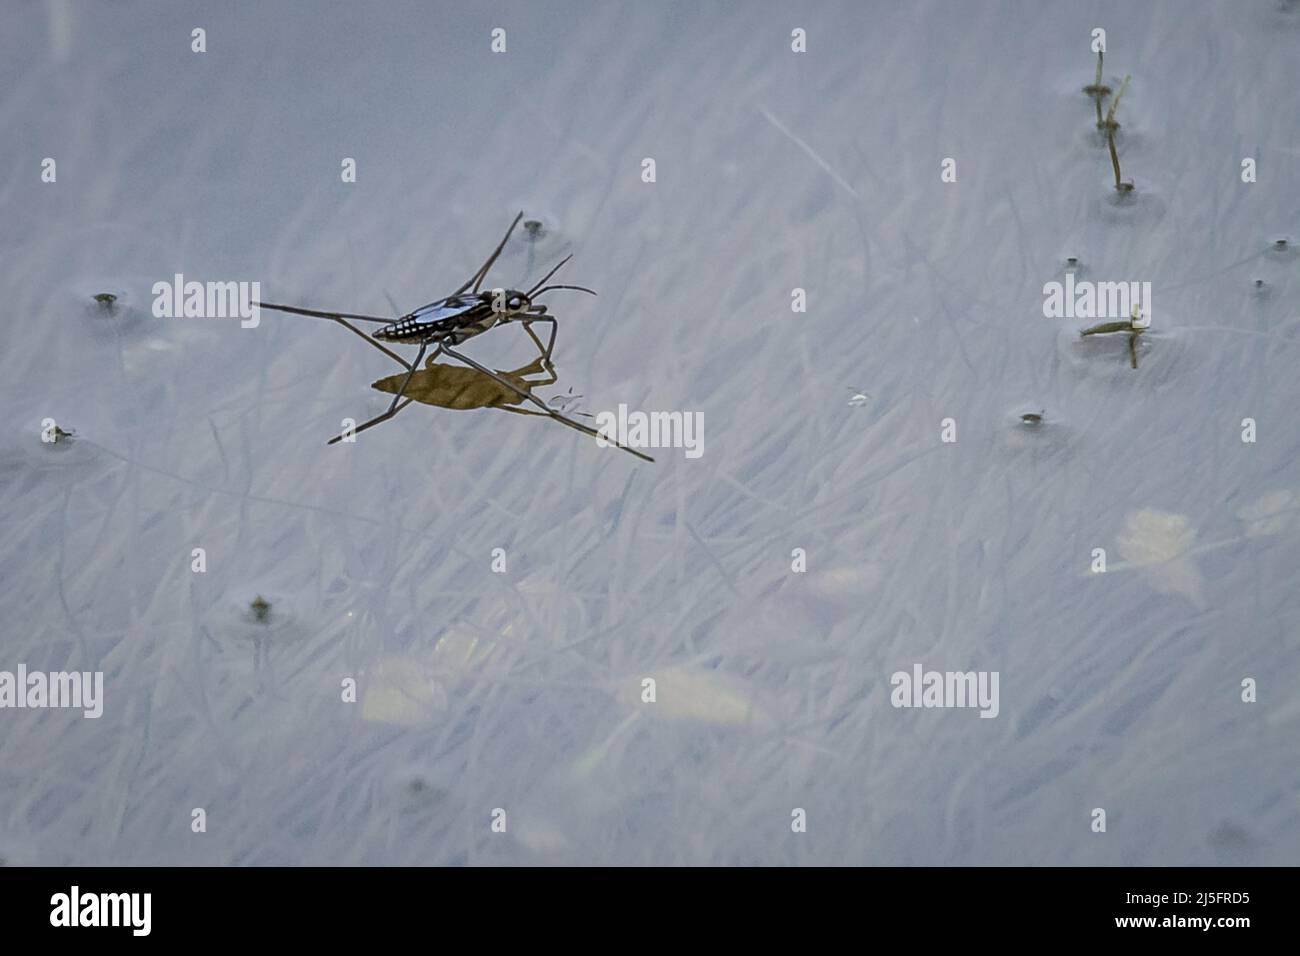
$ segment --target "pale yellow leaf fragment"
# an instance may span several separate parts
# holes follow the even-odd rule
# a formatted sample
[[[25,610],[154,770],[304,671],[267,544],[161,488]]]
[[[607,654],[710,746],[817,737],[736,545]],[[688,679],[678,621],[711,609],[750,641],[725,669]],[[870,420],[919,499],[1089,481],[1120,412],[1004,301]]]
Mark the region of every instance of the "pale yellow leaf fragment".
[[[1279,534],[1300,526],[1300,493],[1293,489],[1278,489],[1265,494],[1251,504],[1239,509],[1237,516],[1245,523],[1247,536],[1256,537]]]
[[[408,727],[424,724],[436,713],[447,707],[446,695],[432,678],[423,662],[410,655],[394,655],[380,659],[362,679],[362,716],[364,720]]]
[[[1181,594],[1199,608],[1207,606],[1203,595],[1203,578],[1189,555],[1195,544],[1196,533],[1186,516],[1153,510],[1144,510],[1129,515],[1118,540],[1118,547],[1121,557],[1132,566],[1143,569],[1154,589],[1159,592]]]
[[[764,716],[743,692],[722,675],[690,667],[676,667],[645,675],[654,679],[656,684],[656,703],[642,703],[640,680],[630,680],[620,687],[619,698],[626,705],[642,709],[647,716],[733,726],[762,721]]]

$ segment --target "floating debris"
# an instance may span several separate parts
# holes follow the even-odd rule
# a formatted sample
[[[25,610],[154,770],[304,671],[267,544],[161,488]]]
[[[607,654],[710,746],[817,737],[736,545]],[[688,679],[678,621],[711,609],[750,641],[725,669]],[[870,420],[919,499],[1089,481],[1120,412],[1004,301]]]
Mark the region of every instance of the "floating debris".
[[[678,665],[652,674],[638,675],[619,681],[615,686],[615,697],[627,707],[656,719],[695,722],[720,726],[771,727],[772,719],[755,700],[749,685],[710,669]],[[643,697],[643,678],[652,678],[657,686],[658,701],[648,709]]]
[[[112,293],[103,292],[94,295],[92,299],[108,312],[113,312],[118,297]]]
[[[427,723],[449,706],[449,698],[441,682],[436,679],[429,662],[412,655],[393,655],[376,661],[365,679],[362,706],[362,720],[404,727],[415,727]]]
[[[847,390],[854,393],[848,403],[849,407],[859,407],[865,405],[870,397],[869,393],[864,392],[854,387],[849,387]]]
[[[268,602],[259,594],[250,604],[250,610],[252,611],[254,619],[259,623],[266,623],[269,619],[272,605]]]
[[[1021,423],[1031,426],[1038,426],[1043,424],[1045,410],[1038,413],[1025,413],[1020,416]]]
[[[537,219],[528,219],[523,222],[523,226],[531,240],[536,240],[540,238],[545,234],[543,223]]]
[[[1143,315],[1140,306],[1133,306],[1129,321],[1120,321],[1103,323],[1081,330],[1081,337],[1104,334],[1123,333],[1129,333],[1129,347],[1132,369],[1138,369],[1138,356],[1137,347],[1138,337],[1150,327],[1150,317]]]
[[[1197,534],[1186,515],[1153,510],[1144,510],[1127,515],[1125,526],[1117,541],[1119,553],[1130,565],[1144,570],[1151,586],[1158,592],[1182,595],[1199,608],[1207,606],[1203,594],[1203,578],[1192,560]]]
[[[1131,321],[1118,321],[1114,322],[1103,323],[1081,330],[1080,335],[1084,337],[1095,335],[1135,331]]]
[[[548,405],[562,413],[569,414],[569,408],[583,399],[583,395],[574,393],[571,385],[565,395],[552,396],[548,401]],[[588,413],[575,409],[573,414],[582,417],[592,418],[593,416]]]
[[[1238,510],[1237,517],[1245,523],[1247,537],[1257,537],[1279,534],[1300,529],[1300,489],[1278,489],[1266,493],[1249,505]]]

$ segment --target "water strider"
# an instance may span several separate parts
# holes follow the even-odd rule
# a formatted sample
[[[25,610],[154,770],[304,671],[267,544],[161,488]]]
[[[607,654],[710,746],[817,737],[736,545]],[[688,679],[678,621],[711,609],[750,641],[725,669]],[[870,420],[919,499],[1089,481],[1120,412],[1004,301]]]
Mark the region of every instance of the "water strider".
[[[355,434],[388,420],[411,402],[402,400],[419,364],[430,346],[434,348],[425,365],[431,368],[438,355],[445,354],[461,362],[541,409],[546,416],[591,435],[592,430],[555,410],[523,388],[458,351],[455,346],[494,327],[517,321],[531,334],[531,326],[539,321],[551,324],[549,342],[542,349],[542,360],[549,363],[557,328],[556,319],[535,299],[551,290],[573,290],[595,295],[593,290],[579,286],[547,283],[572,256],[565,257],[528,291],[500,288],[483,290],[481,285],[524,215],[522,211],[514,219],[502,240],[478,270],[450,296],[436,300],[396,319],[349,313],[315,310],[270,303],[255,303],[262,308],[336,321],[406,368],[407,373],[386,412],[329,441],[336,444],[348,434]],[[419,345],[415,360],[409,363],[382,342]],[[369,335],[353,325],[352,321],[377,323],[382,326]],[[654,459],[616,442],[624,450],[648,462]]]

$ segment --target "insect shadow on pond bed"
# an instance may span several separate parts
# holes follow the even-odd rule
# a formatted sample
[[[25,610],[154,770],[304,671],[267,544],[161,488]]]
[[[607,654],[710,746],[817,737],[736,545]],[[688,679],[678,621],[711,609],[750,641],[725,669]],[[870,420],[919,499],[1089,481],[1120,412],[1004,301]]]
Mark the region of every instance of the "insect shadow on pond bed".
[[[579,286],[547,283],[572,256],[567,256],[527,291],[501,288],[482,290],[482,284],[524,215],[520,211],[491,255],[461,287],[451,294],[395,319],[350,313],[308,309],[258,301],[257,307],[336,321],[408,370],[385,412],[328,441],[332,445],[390,419],[411,403],[405,397],[420,363],[430,346],[434,347],[426,362],[426,371],[435,369],[434,361],[441,353],[452,357],[508,391],[539,408],[541,414],[597,438],[598,432],[546,405],[525,386],[487,368],[454,347],[498,325],[519,322],[539,346],[542,364],[549,365],[558,323],[536,299],[548,291],[569,290],[595,295],[593,290]],[[382,343],[419,344],[414,362],[409,362]],[[548,343],[543,347],[530,326],[543,321],[552,327]],[[653,459],[606,436],[608,443],[649,462]],[[370,335],[351,323],[356,322],[378,323],[381,327]]]
[[[532,330],[526,327],[526,331],[537,346],[539,354],[531,363],[514,370],[498,370],[493,374],[485,374],[475,369],[427,360],[424,368],[405,375],[400,373],[375,381],[371,388],[395,395],[404,388],[403,397],[396,411],[403,409],[413,402],[455,410],[494,408],[522,415],[553,418],[591,437],[600,437],[596,430],[563,414],[549,404],[543,412],[518,407],[535,388],[553,385],[558,379],[554,366],[547,356],[548,350]]]

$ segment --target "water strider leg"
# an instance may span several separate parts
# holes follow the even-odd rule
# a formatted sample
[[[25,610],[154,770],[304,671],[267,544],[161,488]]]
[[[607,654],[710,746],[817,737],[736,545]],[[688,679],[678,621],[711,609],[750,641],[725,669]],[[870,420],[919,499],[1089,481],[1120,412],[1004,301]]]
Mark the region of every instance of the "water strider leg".
[[[386,412],[367,421],[354,429],[352,434],[356,434],[393,417],[414,400],[412,399],[402,401],[406,389],[427,348],[428,342],[423,342],[413,363],[407,366],[408,373]],[[342,440],[344,436],[340,435],[331,439],[327,444],[335,444]],[[437,350],[431,358],[437,355]]]
[[[352,324],[346,319],[357,319],[376,322],[391,323],[393,319],[381,319],[344,313],[333,313],[265,303],[258,303],[259,307],[289,313],[329,319],[341,325],[409,370],[414,367],[396,353],[378,342]]]
[[[521,210],[511,224],[504,237],[486,261],[466,283],[456,290],[452,295],[457,296],[470,289],[477,292],[490,269],[500,255],[514,230],[524,214]]]
[[[653,458],[600,434],[595,430],[560,413],[544,403],[540,399],[467,356],[445,345],[443,351],[496,381],[523,399],[532,403],[548,416],[566,425],[592,437],[604,438],[609,443],[645,461],[654,462]]]

